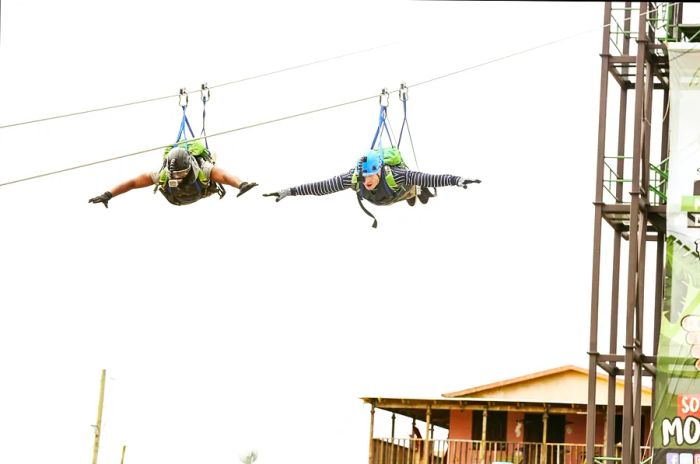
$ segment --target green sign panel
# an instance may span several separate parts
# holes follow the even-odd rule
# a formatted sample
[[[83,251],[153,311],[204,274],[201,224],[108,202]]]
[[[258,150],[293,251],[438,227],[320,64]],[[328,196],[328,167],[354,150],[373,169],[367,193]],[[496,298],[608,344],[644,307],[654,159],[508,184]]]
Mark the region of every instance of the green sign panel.
[[[698,252],[700,244],[700,87],[698,80],[692,77],[700,73],[700,51],[693,50],[688,43],[669,44],[670,80],[669,180],[667,188],[667,232],[664,298],[657,355],[657,370],[655,389],[653,427],[654,464],[700,464],[700,256]]]

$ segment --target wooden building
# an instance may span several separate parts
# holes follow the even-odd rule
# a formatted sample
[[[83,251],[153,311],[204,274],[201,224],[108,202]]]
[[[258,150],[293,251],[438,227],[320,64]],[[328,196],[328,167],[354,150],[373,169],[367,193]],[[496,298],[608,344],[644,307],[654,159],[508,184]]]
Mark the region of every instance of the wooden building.
[[[582,464],[586,462],[586,412],[588,396],[588,370],[573,366],[565,366],[446,394],[438,398],[407,398],[373,397],[362,398],[371,408],[369,464],[484,464],[501,463],[524,464]],[[596,402],[599,406],[596,435],[596,456],[602,456],[607,427],[616,427],[615,442],[621,443],[622,418],[618,413],[614,424],[606,423],[607,376],[600,374],[597,380]],[[391,412],[391,437],[374,437],[374,409]],[[644,442],[648,444],[651,415],[651,388],[642,387],[642,434]],[[413,419],[413,433],[409,436],[395,436],[395,415],[402,415]],[[624,386],[621,380],[616,383],[616,408],[621,411]],[[433,439],[435,426],[448,430],[447,439]],[[416,421],[424,422],[420,427]]]

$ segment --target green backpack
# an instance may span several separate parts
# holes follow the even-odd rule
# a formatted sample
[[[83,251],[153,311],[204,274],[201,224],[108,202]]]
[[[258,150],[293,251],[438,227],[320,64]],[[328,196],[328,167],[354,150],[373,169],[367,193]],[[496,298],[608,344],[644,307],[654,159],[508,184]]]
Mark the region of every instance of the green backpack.
[[[166,147],[164,151],[163,157],[166,158],[173,147],[174,148],[176,146],[182,148],[184,148],[196,157],[202,156],[206,159],[213,162],[213,159],[211,154],[204,145],[198,139],[193,141],[180,141],[175,145]]]
[[[407,168],[407,166],[403,160],[399,149],[394,147],[388,148],[383,148],[383,160],[385,165],[392,166],[397,166]],[[373,151],[378,151],[381,149],[376,149]]]

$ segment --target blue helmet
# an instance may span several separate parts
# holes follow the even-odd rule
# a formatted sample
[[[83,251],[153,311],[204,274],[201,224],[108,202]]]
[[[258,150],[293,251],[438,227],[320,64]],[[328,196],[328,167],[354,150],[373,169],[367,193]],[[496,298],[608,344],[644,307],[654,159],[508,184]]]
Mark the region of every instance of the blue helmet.
[[[372,175],[377,174],[380,172],[383,162],[383,157],[378,150],[371,150],[366,153],[365,157],[362,158],[361,166],[362,174],[365,175]]]

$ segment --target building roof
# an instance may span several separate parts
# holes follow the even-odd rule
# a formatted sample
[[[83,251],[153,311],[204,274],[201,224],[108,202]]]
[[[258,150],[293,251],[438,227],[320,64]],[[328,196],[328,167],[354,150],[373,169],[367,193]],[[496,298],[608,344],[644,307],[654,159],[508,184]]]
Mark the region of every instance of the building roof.
[[[588,370],[576,366],[569,365],[547,370],[445,394],[437,398],[362,397],[363,401],[381,409],[425,421],[427,409],[431,409],[431,421],[436,425],[448,428],[451,410],[499,410],[529,412],[534,413],[546,411],[555,414],[585,414],[588,400]],[[607,404],[608,387],[608,375],[597,373],[596,404],[598,410],[601,414]],[[616,409],[621,408],[625,382],[616,377]],[[642,406],[648,408],[651,404],[651,388],[642,386]]]
[[[376,397],[362,397],[363,401],[383,410],[424,421],[426,420],[427,410],[431,409],[431,423],[444,428],[449,428],[450,411],[461,410],[515,411],[529,413],[572,414],[586,414],[586,404],[568,404],[552,402],[541,402],[479,398],[398,398]],[[600,413],[605,412],[601,405],[596,405]]]
[[[442,394],[446,398],[483,398],[509,400],[570,403],[586,404],[588,396],[588,370],[583,368],[571,365],[567,365],[551,369],[449,393]],[[596,404],[607,404],[607,393],[608,375],[597,373]],[[616,377],[616,403],[621,405],[624,388],[623,379]],[[642,404],[651,405],[651,388],[642,385]]]

